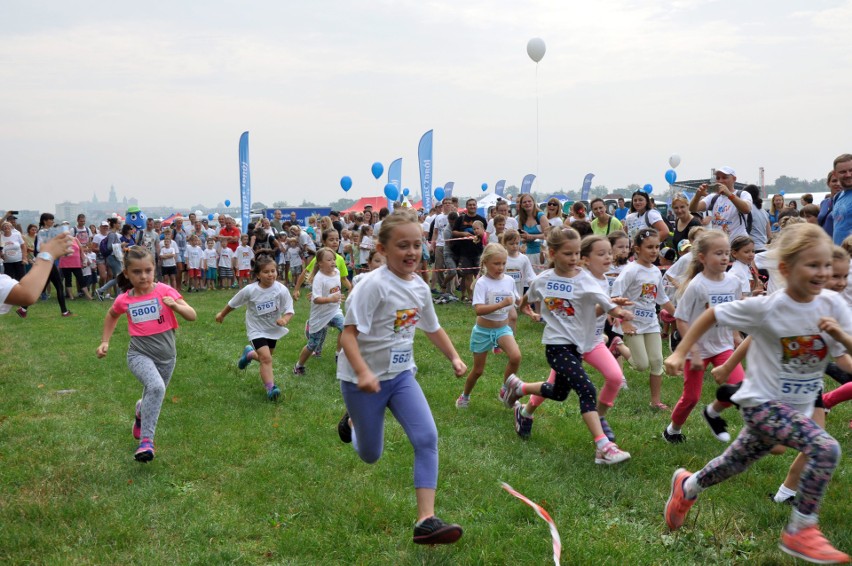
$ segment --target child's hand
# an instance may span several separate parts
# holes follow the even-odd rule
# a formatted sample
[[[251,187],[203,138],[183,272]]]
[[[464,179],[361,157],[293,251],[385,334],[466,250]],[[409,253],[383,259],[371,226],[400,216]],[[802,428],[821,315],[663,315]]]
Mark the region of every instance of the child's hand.
[[[216,314],[215,318],[216,322],[221,324],[224,320],[226,315],[222,312],[220,312]]]
[[[703,371],[705,366],[702,358],[699,351],[697,349],[693,349],[690,353],[690,361],[691,369],[698,371]]]
[[[378,393],[381,389],[379,382],[374,374],[368,370],[363,374],[358,376],[358,383],[357,385],[360,390],[367,393]]]
[[[107,355],[109,348],[109,343],[107,342],[102,342],[99,346],[96,351],[96,354],[98,358],[103,358]]]
[[[460,358],[456,357],[451,361],[453,368],[456,377],[463,377],[467,372],[467,366]]]
[[[611,300],[613,303],[619,306],[632,306],[634,303],[627,298],[625,297],[612,297]]]
[[[501,301],[500,306],[503,307],[509,307],[513,305],[514,305],[514,297],[510,296],[507,296]]]
[[[713,377],[715,381],[718,385],[722,385],[726,383],[728,379],[730,372],[733,370],[726,365],[728,364],[723,364],[713,368],[710,373]]]
[[[173,297],[168,297],[168,296],[162,298],[162,302],[167,306],[171,308],[175,307],[177,303]]]
[[[632,314],[630,319],[626,318],[623,319],[622,326],[623,333],[626,335],[636,335],[636,327],[628,320],[632,320]]]
[[[676,352],[667,357],[664,363],[665,369],[666,374],[674,376],[682,373],[684,362],[683,356]]]
[[[818,326],[820,330],[829,334],[833,338],[839,342],[845,334],[836,320],[831,317],[821,317]]]
[[[276,325],[280,326],[281,327],[287,326],[289,320],[282,316],[276,320]]]
[[[330,299],[332,303],[340,303],[342,298],[340,291],[329,296],[329,300]]]

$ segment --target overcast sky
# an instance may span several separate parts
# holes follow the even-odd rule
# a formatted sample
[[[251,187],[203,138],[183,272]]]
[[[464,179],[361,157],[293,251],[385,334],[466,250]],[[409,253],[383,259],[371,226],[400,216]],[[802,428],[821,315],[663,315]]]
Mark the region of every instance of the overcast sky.
[[[706,177],[711,167],[733,166],[740,181],[757,182],[759,166],[765,167],[767,184],[781,174],[810,179],[824,177],[838,153],[851,152],[849,97],[852,90],[852,0],[728,0],[492,1],[407,0],[382,2],[284,1],[127,2],[4,0],[0,28],[0,209],[53,209],[54,202],[106,197],[111,184],[120,196],[136,196],[142,206],[214,204],[229,199],[238,203],[238,138],[249,130],[253,201],[326,202],[345,196],[338,182],[344,174],[354,179],[350,197],[382,194],[370,171],[371,162],[403,158],[402,186],[418,188],[417,144],[424,131],[434,129],[434,186],[453,180],[458,195],[480,195],[480,185],[503,179],[518,186],[525,173],[539,173],[533,190],[578,189],[586,172],[611,188],[647,182],[662,189],[669,155],[680,154],[679,179]],[[528,39],[543,37],[548,51],[537,68],[525,53]],[[536,102],[538,97],[540,142],[536,151]]]

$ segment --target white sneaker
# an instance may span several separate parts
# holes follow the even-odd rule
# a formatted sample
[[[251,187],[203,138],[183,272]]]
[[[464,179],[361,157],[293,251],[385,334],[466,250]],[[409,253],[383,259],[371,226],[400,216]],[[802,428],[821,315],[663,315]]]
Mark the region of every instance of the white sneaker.
[[[610,442],[602,448],[597,449],[595,455],[595,464],[602,464],[611,465],[623,462],[631,458],[631,455],[627,452],[621,450],[614,442]]]
[[[469,398],[465,398],[463,394],[461,394],[457,399],[455,404],[457,408],[468,408],[470,399]]]
[[[523,395],[517,393],[517,387],[524,382],[514,374],[511,374],[505,382],[506,393],[503,399],[504,405],[508,408],[513,408],[515,404]]]

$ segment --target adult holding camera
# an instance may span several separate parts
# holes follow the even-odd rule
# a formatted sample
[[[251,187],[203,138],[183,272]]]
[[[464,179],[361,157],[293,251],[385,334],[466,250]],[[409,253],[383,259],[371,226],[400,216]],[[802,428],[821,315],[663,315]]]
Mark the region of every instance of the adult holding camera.
[[[72,237],[69,233],[60,233],[49,241],[41,241],[39,253],[35,258],[31,269],[19,282],[4,274],[0,275],[0,315],[7,313],[13,305],[18,305],[23,308],[17,311],[20,316],[25,316],[26,311],[21,315],[21,310],[37,301],[40,294],[52,272],[56,269],[54,262],[56,258],[68,253]]]
[[[51,263],[51,268],[48,277],[49,282],[54,285],[62,316],[68,317],[73,315],[67,308],[65,300],[65,291],[59,269],[56,263],[60,254],[55,254],[55,248],[41,249],[43,245],[63,234],[70,234],[70,230],[67,226],[63,229],[56,227],[54,215],[49,213],[42,213],[39,222],[39,230],[35,240],[36,258]],[[16,311],[19,316],[26,319],[27,313],[27,308],[23,306]],[[57,241],[65,242],[65,238]]]
[[[745,191],[735,191],[734,186],[736,179],[735,170],[729,166],[724,166],[715,171],[716,184],[701,184],[688,205],[691,212],[707,212],[710,217],[708,228],[722,230],[728,234],[730,241],[740,235],[748,235],[748,218],[751,213],[753,201],[750,194]]]

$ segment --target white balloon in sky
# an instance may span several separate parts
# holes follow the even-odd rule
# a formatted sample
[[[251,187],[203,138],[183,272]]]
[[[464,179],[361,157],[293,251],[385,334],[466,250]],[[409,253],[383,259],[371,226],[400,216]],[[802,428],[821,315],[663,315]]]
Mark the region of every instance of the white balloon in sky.
[[[676,154],[673,154],[669,159],[669,164],[672,168],[676,168],[680,164],[681,160],[680,156]]]
[[[532,60],[537,63],[542,59],[546,51],[546,46],[543,39],[536,37],[529,40],[527,46],[527,53]]]

